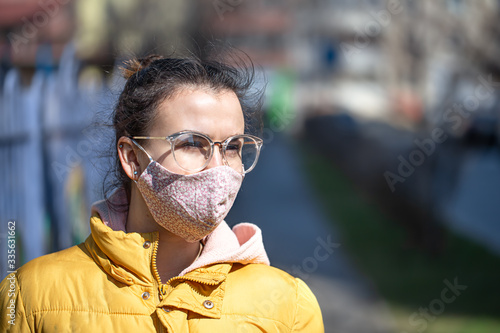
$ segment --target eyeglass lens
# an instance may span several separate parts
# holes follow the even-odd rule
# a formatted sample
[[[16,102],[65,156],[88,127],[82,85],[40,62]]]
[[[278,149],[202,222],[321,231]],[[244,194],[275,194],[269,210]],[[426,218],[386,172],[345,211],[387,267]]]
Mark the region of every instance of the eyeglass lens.
[[[173,155],[176,161],[181,168],[191,171],[196,171],[205,167],[208,163],[212,154],[210,141],[203,136],[192,133],[185,133],[178,136],[173,143],[174,150]],[[238,172],[247,172],[252,169],[257,159],[259,147],[256,141],[250,137],[236,137],[229,141],[222,152],[228,165]]]

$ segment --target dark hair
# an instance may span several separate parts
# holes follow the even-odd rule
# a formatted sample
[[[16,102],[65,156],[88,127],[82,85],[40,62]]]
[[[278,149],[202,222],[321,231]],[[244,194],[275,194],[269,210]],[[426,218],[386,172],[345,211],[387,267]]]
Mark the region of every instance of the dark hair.
[[[125,61],[125,66],[121,68],[123,75],[127,81],[119,97],[112,116],[115,135],[113,150],[113,168],[114,178],[109,184],[108,190],[104,190],[105,199],[114,188],[124,187],[129,198],[131,181],[122,168],[116,149],[118,139],[123,136],[135,136],[147,135],[156,115],[157,108],[164,101],[183,88],[196,87],[207,88],[216,92],[221,92],[227,90],[234,92],[239,100],[243,111],[245,122],[245,131],[258,134],[262,127],[261,115],[262,97],[262,89],[254,89],[255,70],[251,61],[242,61],[242,58],[238,58],[237,65],[232,66],[220,61],[206,60],[193,56],[182,58],[164,58],[158,55],[151,55],[147,57]]]

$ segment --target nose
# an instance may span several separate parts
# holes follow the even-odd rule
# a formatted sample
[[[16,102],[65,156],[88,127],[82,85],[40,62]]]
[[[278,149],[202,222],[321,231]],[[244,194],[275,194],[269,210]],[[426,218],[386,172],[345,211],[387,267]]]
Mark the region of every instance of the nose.
[[[215,143],[214,148],[213,155],[209,163],[206,168],[207,169],[215,167],[224,165],[224,163],[222,155],[221,147],[219,143]]]

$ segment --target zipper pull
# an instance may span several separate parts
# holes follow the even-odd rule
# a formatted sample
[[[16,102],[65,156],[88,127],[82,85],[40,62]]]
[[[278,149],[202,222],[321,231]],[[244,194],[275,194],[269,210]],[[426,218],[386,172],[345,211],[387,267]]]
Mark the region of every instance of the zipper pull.
[[[160,296],[159,294],[160,300],[163,300],[163,296],[165,295],[167,290],[167,286],[165,284],[161,284],[159,290],[160,288]]]

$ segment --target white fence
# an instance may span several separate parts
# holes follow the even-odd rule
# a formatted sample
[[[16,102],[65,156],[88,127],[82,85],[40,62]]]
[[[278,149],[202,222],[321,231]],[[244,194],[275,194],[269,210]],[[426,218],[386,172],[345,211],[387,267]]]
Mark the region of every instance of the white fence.
[[[109,168],[110,158],[98,158],[99,151],[109,146],[109,140],[103,140],[104,136],[95,136],[92,131],[96,114],[109,115],[116,92],[112,92],[106,85],[86,84],[79,81],[80,63],[75,59],[73,45],[67,45],[57,70],[40,63],[28,88],[22,85],[19,71],[13,68],[6,73],[0,94],[0,172],[1,176],[0,187],[0,279],[12,268],[7,266],[8,250],[15,246],[16,267],[43,254],[68,247],[81,241],[89,234],[88,221],[91,203],[101,198],[102,174],[96,170],[95,165],[102,170]],[[15,238],[9,238],[7,225],[9,221],[15,221]],[[46,65],[52,59],[46,59]]]

